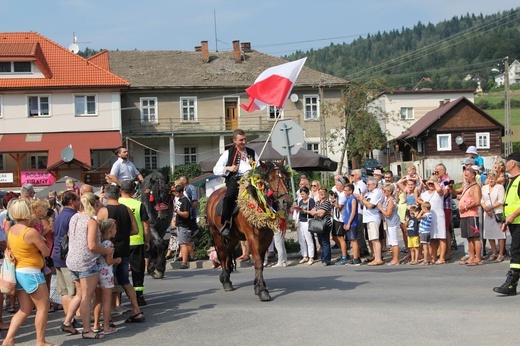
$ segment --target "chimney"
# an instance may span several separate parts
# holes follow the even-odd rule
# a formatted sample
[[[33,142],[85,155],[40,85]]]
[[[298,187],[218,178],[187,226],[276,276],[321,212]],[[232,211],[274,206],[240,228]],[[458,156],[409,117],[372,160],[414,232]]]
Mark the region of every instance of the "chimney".
[[[446,98],[445,100],[444,98],[444,104],[446,104],[450,102],[450,99]]]
[[[241,48],[242,52],[251,52],[251,43],[249,42],[242,42],[241,44]]]
[[[444,100],[440,100],[439,103],[439,107],[443,106],[444,104]]]
[[[208,63],[210,59],[208,45],[208,41],[201,41],[202,60],[204,63]]]
[[[233,44],[233,51],[234,59],[236,63],[241,63],[242,61],[242,56],[240,46],[240,41],[238,40],[236,40],[232,42]]]
[[[202,47],[200,46],[195,46],[195,52],[202,52]]]

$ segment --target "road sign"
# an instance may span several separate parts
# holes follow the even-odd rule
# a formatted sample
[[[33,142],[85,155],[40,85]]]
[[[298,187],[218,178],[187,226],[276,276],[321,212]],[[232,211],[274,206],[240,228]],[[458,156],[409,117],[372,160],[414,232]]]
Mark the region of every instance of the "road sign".
[[[304,144],[304,135],[302,127],[292,120],[280,120],[276,125],[273,131],[271,140],[273,149],[274,149],[282,155],[287,156],[290,152],[290,155],[295,155]]]

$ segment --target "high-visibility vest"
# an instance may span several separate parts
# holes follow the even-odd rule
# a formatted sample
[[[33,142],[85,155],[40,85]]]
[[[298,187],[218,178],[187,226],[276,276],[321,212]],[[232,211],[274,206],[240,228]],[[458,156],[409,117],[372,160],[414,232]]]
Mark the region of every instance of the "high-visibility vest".
[[[125,198],[121,197],[118,202],[124,205],[131,209],[135,217],[138,226],[139,234],[130,236],[130,246],[140,245],[144,245],[144,234],[143,225],[140,214],[141,202],[135,199],[131,198]]]
[[[504,205],[504,213],[506,217],[512,214],[520,208],[520,198],[518,193],[519,189],[520,179],[520,175],[511,180],[509,186],[508,185]],[[520,224],[520,215],[514,219],[513,224]]]

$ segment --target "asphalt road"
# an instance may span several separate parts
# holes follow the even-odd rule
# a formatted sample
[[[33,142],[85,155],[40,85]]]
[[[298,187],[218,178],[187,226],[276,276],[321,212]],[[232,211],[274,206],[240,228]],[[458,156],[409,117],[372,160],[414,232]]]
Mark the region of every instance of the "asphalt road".
[[[403,265],[399,266],[361,267],[292,265],[286,268],[265,268],[265,276],[272,298],[271,302],[260,302],[253,292],[253,267],[241,268],[231,276],[236,291],[223,292],[218,277],[220,271],[210,269],[168,270],[163,280],[146,279],[148,306],[143,307],[147,322],[139,324],[123,324],[125,316],[114,317],[118,332],[98,341],[82,340],[79,335],[69,336],[58,331],[63,316],[60,311],[49,315],[47,341],[64,345],[88,345],[92,344],[127,345],[341,345],[347,344],[368,345],[420,344],[479,345],[498,343],[515,344],[520,297],[503,297],[492,292],[492,288],[504,281],[509,262],[469,267],[453,262],[445,265],[422,267]],[[34,345],[33,316],[21,328],[16,341],[18,345]],[[4,322],[8,316],[4,311]]]

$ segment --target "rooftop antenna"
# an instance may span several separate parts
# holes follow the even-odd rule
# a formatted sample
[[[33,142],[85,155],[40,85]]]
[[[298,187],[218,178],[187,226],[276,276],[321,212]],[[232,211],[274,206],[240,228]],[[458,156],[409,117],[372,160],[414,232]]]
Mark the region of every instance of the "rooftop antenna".
[[[215,40],[216,48],[216,52],[218,52],[218,43],[217,32],[216,15],[216,10],[214,10],[214,24]]]
[[[73,42],[69,45],[68,50],[76,54],[79,52],[79,47],[78,43],[92,43],[90,42],[78,42],[75,34],[73,31]]]

